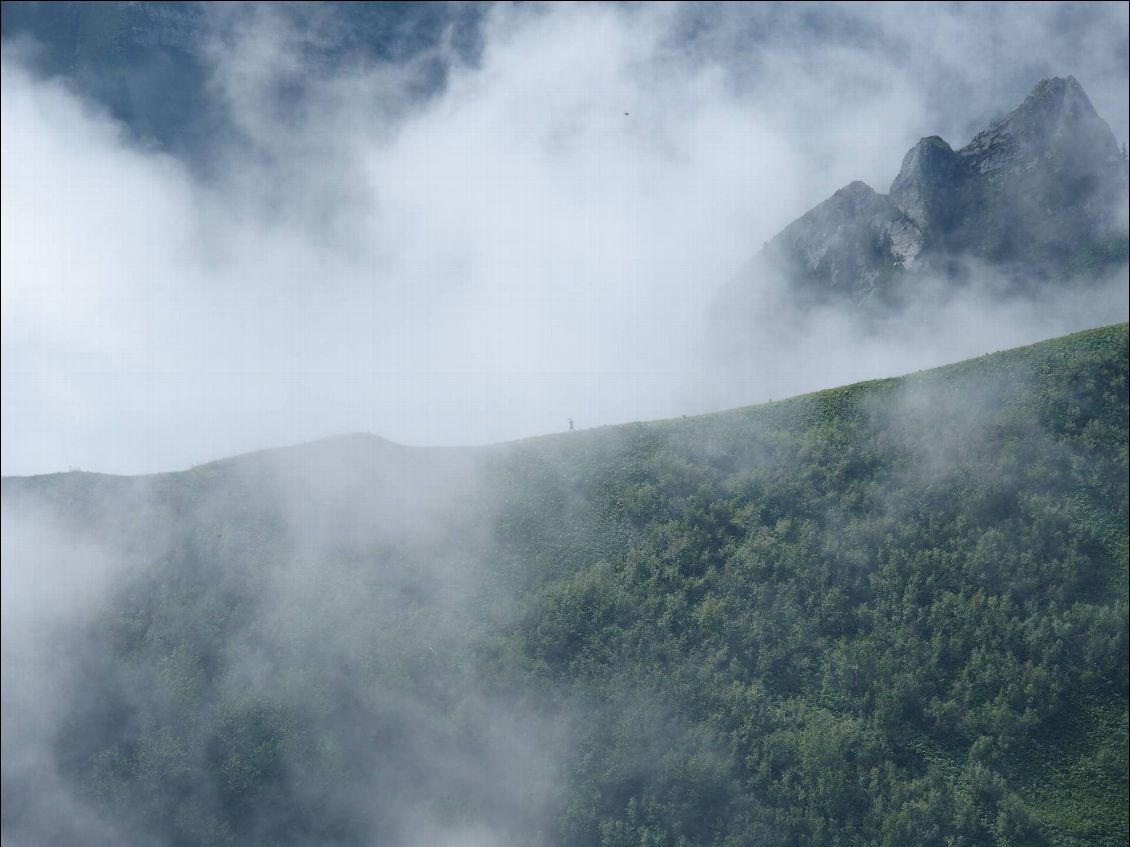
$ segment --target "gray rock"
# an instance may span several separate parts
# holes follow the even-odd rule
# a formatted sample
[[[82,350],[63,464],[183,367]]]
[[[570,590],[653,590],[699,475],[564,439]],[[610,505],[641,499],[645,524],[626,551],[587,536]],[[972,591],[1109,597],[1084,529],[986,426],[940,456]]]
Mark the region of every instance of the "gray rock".
[[[863,182],[856,181],[843,188],[789,226],[770,242],[766,249],[772,260],[815,295],[826,290],[859,299],[867,299],[891,277],[896,270],[910,267],[921,250],[922,235],[915,223],[896,206],[888,196],[878,194]]]
[[[1071,77],[1042,80],[1023,103],[956,152],[937,135],[921,139],[906,155],[888,195],[879,194],[861,182],[852,183],[790,225],[765,247],[763,259],[785,274],[797,292],[809,297],[836,298],[863,304],[879,295],[896,297],[924,273],[936,274],[965,266],[967,258],[994,265],[1002,276],[1028,288],[1094,273],[1127,261],[1127,166],[1108,124],[1097,114],[1079,83]]]
[[[1108,125],[1095,111],[1087,95],[1076,80],[1071,76],[1040,81],[1021,106],[977,135],[959,154],[965,163],[976,172],[994,179],[1001,179],[1037,170],[1064,169],[1078,174],[1100,172],[1120,162],[1118,145]]]
[[[930,136],[919,141],[904,157],[901,169],[890,188],[890,197],[897,207],[923,232],[952,229],[958,209],[952,188],[965,178],[966,162],[939,136]]]

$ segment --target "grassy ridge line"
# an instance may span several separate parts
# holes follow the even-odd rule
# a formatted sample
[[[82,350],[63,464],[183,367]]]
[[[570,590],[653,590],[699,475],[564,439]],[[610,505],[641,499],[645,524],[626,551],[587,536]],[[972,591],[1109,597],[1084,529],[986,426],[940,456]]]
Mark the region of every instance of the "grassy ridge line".
[[[600,426],[575,432],[540,435],[475,449],[502,451],[509,449],[553,449],[562,444],[581,449],[589,443],[615,437],[627,431],[654,432],[675,437],[682,435],[693,438],[711,430],[740,424],[751,425],[760,430],[806,427],[853,409],[862,398],[875,395],[879,397],[889,396],[899,388],[919,385],[942,386],[975,376],[990,377],[1005,374],[1016,374],[1018,368],[1032,376],[1060,367],[1116,358],[1120,350],[1124,360],[1127,356],[1128,324],[1124,322],[1078,332],[903,375],[863,381],[764,403],[696,415]],[[1022,388],[1018,385],[1013,385],[1014,394]]]
[[[875,379],[798,395],[781,400],[696,415],[601,426],[570,433],[552,433],[476,447],[437,446],[425,447],[398,444],[368,433],[333,436],[285,447],[267,448],[211,461],[185,470],[133,475],[80,470],[27,475],[11,475],[0,478],[6,488],[15,485],[14,481],[66,477],[73,479],[121,479],[154,478],[187,473],[201,474],[221,470],[233,463],[253,460],[279,453],[311,450],[326,445],[338,445],[349,441],[388,448],[421,451],[497,451],[515,447],[551,444],[563,439],[577,440],[594,438],[629,427],[641,427],[690,431],[701,425],[727,421],[735,417],[755,423],[759,418],[781,425],[801,422],[800,411],[812,403],[823,403],[823,415],[833,414],[837,408],[846,408],[863,393],[889,391],[901,384],[911,384],[916,380],[953,379],[974,371],[990,373],[1017,363],[1036,360],[1049,365],[1076,357],[1081,348],[1100,355],[1108,351],[1107,345],[1120,339],[1125,350],[1128,323],[1122,323],[1079,332],[950,364],[898,376]]]

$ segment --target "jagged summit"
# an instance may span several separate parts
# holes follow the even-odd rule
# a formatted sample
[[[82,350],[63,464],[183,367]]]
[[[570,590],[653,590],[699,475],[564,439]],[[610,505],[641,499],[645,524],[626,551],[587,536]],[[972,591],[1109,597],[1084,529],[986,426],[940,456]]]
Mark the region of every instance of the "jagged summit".
[[[1082,87],[1074,77],[1043,79],[1020,106],[976,136],[960,153],[967,165],[983,175],[1036,168],[1045,159],[1090,160],[1117,162],[1120,157],[1117,142],[1107,123],[1098,115]]]
[[[906,215],[921,233],[938,226],[947,227],[951,225],[955,210],[947,189],[958,178],[963,165],[961,159],[945,141],[937,136],[930,136],[919,141],[905,156],[899,174],[890,187],[890,198],[899,210]]]
[[[1023,103],[956,151],[939,136],[926,136],[908,151],[887,195],[879,194],[862,182],[853,182],[787,227],[767,245],[763,257],[786,275],[798,291],[819,297],[845,297],[858,303],[897,293],[913,275],[942,271],[951,275],[965,257],[989,263],[1025,284],[1095,272],[1126,261],[1127,167],[1109,125],[1097,114],[1081,85],[1072,77],[1039,81]]]
[[[865,183],[855,180],[782,231],[765,249],[773,262],[788,266],[798,266],[821,282],[825,290],[853,297],[858,290],[870,291],[881,284],[897,267],[911,267],[921,248],[921,235],[908,218],[894,206],[888,196],[879,194]]]

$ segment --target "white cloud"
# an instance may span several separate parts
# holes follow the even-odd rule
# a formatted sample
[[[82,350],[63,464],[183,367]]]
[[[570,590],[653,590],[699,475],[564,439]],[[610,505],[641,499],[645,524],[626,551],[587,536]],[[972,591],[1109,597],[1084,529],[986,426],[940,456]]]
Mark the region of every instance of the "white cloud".
[[[697,390],[713,376],[695,353],[700,329],[717,290],[783,225],[847,181],[862,177],[884,190],[908,145],[919,136],[960,126],[967,113],[1006,107],[973,60],[988,36],[958,37],[989,22],[1003,56],[1046,49],[1050,65],[1068,44],[1045,24],[1052,12],[1017,17],[958,6],[931,13],[946,37],[935,40],[907,9],[836,7],[872,34],[859,40],[804,28],[804,13],[785,8],[728,21],[718,8],[701,11],[713,24],[687,42],[683,8],[587,6],[493,8],[479,66],[452,63],[444,92],[423,101],[410,95],[430,61],[451,59],[445,44],[402,65],[327,69],[302,67],[293,46],[303,37],[269,14],[239,19],[229,32],[241,49],[216,50],[213,89],[242,132],[209,179],[189,175],[176,161],[133,145],[112,122],[57,85],[32,78],[6,53],[3,74],[3,473],[45,472],[73,465],[119,473],[170,469],[249,449],[362,429],[409,443],[477,443],[560,430],[572,416],[581,427],[679,414],[717,403],[754,402],[767,392],[753,386],[717,397]],[[1101,108],[1126,88],[1125,62],[1116,62],[1125,37],[1098,6],[1084,32],[1105,39],[1078,74]],[[298,74],[304,84],[300,102],[283,114],[268,93]],[[944,86],[926,72],[932,57],[956,81]],[[774,387],[773,394],[807,388],[808,377]]]

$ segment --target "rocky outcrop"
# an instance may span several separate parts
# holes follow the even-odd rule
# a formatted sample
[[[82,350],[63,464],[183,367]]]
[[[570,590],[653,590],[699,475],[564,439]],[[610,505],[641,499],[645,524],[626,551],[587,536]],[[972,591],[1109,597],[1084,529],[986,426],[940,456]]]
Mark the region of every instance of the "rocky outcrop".
[[[1118,145],[1107,123],[1097,114],[1083,89],[1073,77],[1046,79],[1037,84],[1021,106],[980,133],[959,153],[962,159],[974,173],[996,180],[1041,170],[1053,169],[1077,175],[1100,173],[1121,161]]]
[[[906,155],[887,195],[878,194],[862,183],[852,183],[786,228],[767,245],[763,258],[785,274],[798,292],[823,298],[842,298],[860,303],[895,294],[919,276],[961,266],[963,257],[991,263],[1023,285],[1090,273],[1127,260],[1127,166],[1109,126],[1097,114],[1079,83],[1070,77],[1039,82],[1024,103],[956,151],[937,135],[921,139]]]
[[[1022,105],[978,135],[959,152],[967,177],[954,188],[967,210],[952,246],[992,261],[1002,261],[1031,266],[1040,262],[1056,273],[1071,266],[1093,245],[1108,245],[1126,234],[1125,212],[1128,173],[1112,131],[1095,110],[1078,82],[1071,77],[1040,81]]]
[[[856,181],[842,189],[782,231],[766,248],[771,259],[798,280],[805,280],[811,288],[862,298],[869,296],[889,278],[895,269],[912,267],[922,245],[922,233],[913,221],[893,203],[889,196],[879,194],[863,182]]]
[[[952,229],[959,210],[952,188],[963,180],[965,164],[946,142],[938,136],[930,136],[919,141],[905,156],[899,173],[890,187],[890,199],[914,224],[920,231],[935,233]]]

